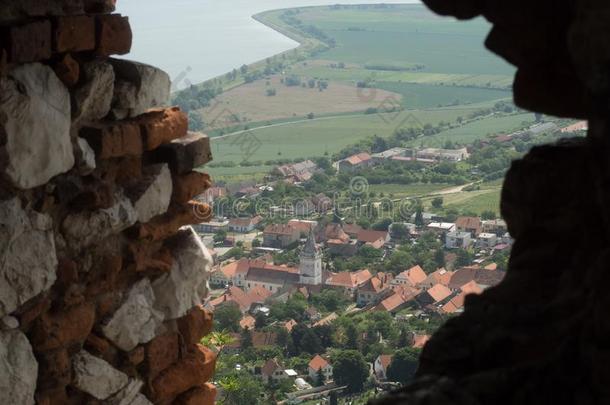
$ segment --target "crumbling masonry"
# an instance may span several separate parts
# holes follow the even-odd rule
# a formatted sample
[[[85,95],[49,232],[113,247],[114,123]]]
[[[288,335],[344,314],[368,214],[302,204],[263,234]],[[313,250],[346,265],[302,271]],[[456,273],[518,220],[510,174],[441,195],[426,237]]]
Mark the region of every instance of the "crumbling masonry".
[[[110,57],[130,52],[132,36],[128,18],[114,13],[114,0],[0,0],[0,404],[112,404],[116,405],[175,404],[213,404],[216,390],[209,382],[214,370],[215,354],[198,343],[211,328],[213,317],[200,306],[206,294],[211,257],[189,225],[206,220],[211,216],[211,207],[191,200],[211,185],[208,175],[195,171],[211,159],[208,136],[188,132],[187,116],[178,109],[168,106],[170,79],[164,71],[142,64]]]

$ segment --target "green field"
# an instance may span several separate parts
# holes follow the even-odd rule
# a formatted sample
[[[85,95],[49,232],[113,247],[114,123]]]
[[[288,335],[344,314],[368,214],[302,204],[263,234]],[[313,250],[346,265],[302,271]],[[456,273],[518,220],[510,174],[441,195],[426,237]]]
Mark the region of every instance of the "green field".
[[[369,186],[369,192],[375,192],[378,198],[380,193],[384,193],[385,197],[389,197],[389,194],[393,194],[393,198],[402,198],[422,196],[430,194],[453,186],[449,184],[411,184],[407,185],[401,184],[373,184]]]
[[[505,90],[454,86],[446,86],[412,83],[390,82],[377,82],[376,87],[381,89],[395,92],[403,96],[402,103],[405,108],[410,109],[414,109],[440,107],[452,105],[459,105],[476,103],[506,98],[511,96],[511,92]]]
[[[420,127],[426,124],[437,125],[440,121],[455,122],[458,116],[466,116],[477,108],[462,107],[458,108],[411,111],[404,111],[393,114],[377,114],[333,117],[271,127],[257,128],[241,134],[220,138],[214,138],[212,142],[215,162],[230,161],[240,163],[247,159],[251,161],[263,161],[277,159],[289,159],[331,155],[339,150],[364,138],[374,135],[386,137],[392,134],[397,128]],[[471,138],[470,131],[467,136],[454,137],[458,143],[464,138]],[[483,136],[487,133],[478,133],[473,136]],[[422,138],[426,143],[428,138]],[[246,144],[253,147],[246,148]]]

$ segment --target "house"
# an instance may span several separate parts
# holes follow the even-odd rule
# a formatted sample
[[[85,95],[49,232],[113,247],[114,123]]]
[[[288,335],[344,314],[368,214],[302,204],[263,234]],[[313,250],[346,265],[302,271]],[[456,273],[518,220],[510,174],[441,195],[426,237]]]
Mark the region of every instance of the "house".
[[[462,312],[466,296],[472,294],[478,295],[482,293],[483,289],[474,281],[469,282],[461,287],[459,293],[449,300],[441,309],[444,313],[450,314],[458,312]]]
[[[377,357],[373,365],[373,369],[376,376],[378,380],[382,380],[382,381],[387,379],[387,374],[388,368],[392,361],[393,355],[382,354]]]
[[[437,233],[444,234],[449,232],[453,232],[456,230],[456,226],[454,223],[438,222],[433,222],[429,224],[428,224],[426,228],[430,231]]]
[[[300,239],[300,232],[295,228],[286,224],[272,224],[265,227],[263,234],[263,245],[267,247],[284,249],[294,244]]]
[[[448,161],[457,162],[470,158],[467,148],[453,149],[426,148],[417,152],[417,158],[425,159],[438,160],[436,161],[444,160]]]
[[[263,218],[257,215],[258,216],[243,218],[233,218],[229,220],[228,227],[229,231],[233,232],[244,233],[248,233],[253,231],[260,222],[261,222]]]
[[[343,289],[346,295],[353,296],[357,288],[365,283],[373,277],[368,269],[365,269],[354,272],[349,272],[349,271],[337,273],[332,273],[326,281],[326,285],[338,288]]]
[[[429,223],[436,222],[441,222],[443,218],[439,216],[439,215],[427,212],[422,212],[422,217],[424,225],[431,224]],[[410,219],[412,223],[415,223],[417,213],[413,213]]]
[[[446,234],[445,239],[445,247],[449,249],[460,248],[465,249],[469,247],[472,241],[471,237],[471,233],[467,232],[459,232],[451,232]]]
[[[326,241],[326,246],[330,254],[339,256],[348,257],[354,256],[358,252],[358,247],[356,242],[350,240],[346,241],[339,239],[330,239]]]
[[[494,247],[497,243],[497,235],[493,233],[480,233],[477,239],[476,246],[481,249],[489,249]]]
[[[387,273],[379,272],[378,274],[365,282],[362,286],[358,287],[356,297],[357,305],[361,307],[372,304],[378,304],[387,293],[390,287],[390,284],[393,279],[392,275]]]
[[[404,271],[399,274],[392,280],[392,284],[397,285],[404,285],[412,287],[416,287],[427,278],[427,275],[419,265],[417,265],[405,271]]]
[[[249,269],[245,277],[245,289],[248,290],[259,287],[271,293],[277,293],[285,287],[291,285],[298,284],[300,280],[299,268],[283,266],[277,266],[262,261],[252,260]]]
[[[312,229],[315,229],[319,223],[317,221],[309,220],[291,219],[288,223],[288,225],[298,230],[300,234],[300,237],[306,237]]]
[[[297,163],[278,166],[273,170],[273,174],[280,176],[284,178],[288,178],[292,180],[297,183],[307,181],[311,178],[314,173],[318,171],[318,167],[313,161],[309,160],[305,160],[305,161]]]
[[[429,305],[435,305],[441,303],[445,300],[452,295],[452,291],[447,287],[441,284],[437,284],[432,287],[420,293],[416,298],[416,300],[420,306],[425,307]]]
[[[506,222],[502,219],[496,219],[492,220],[482,220],[482,232],[487,233],[492,233],[501,236],[507,232],[507,226]]]
[[[475,217],[459,216],[456,221],[456,227],[458,232],[466,232],[470,233],[473,238],[477,237],[482,231],[482,223],[479,217]]]
[[[297,199],[292,205],[292,209],[293,215],[300,217],[306,217],[311,215],[316,212],[316,205],[309,199]]]
[[[405,163],[417,162],[418,163],[429,164],[429,165],[437,163],[437,160],[414,157],[408,156],[395,156],[390,159],[390,160],[394,162]]]
[[[260,288],[256,288],[246,292],[240,288],[235,286],[232,286],[227,289],[224,294],[210,301],[210,304],[214,309],[222,305],[237,305],[241,312],[245,313],[251,310],[254,305],[262,305],[266,299],[270,297],[271,293],[264,289]]]
[[[413,333],[411,340],[411,347],[413,348],[422,349],[429,340],[430,340],[431,336],[430,335],[422,334],[424,335]]]
[[[403,157],[412,152],[408,149],[399,147],[395,147],[381,152],[372,154],[371,157],[373,160],[374,164],[380,164],[395,157]]]
[[[374,164],[372,157],[366,152],[363,152],[358,154],[351,156],[336,163],[336,168],[338,172],[343,173],[348,172],[348,173],[364,169],[370,167]]]
[[[261,369],[261,376],[264,382],[268,383],[272,381],[276,382],[288,378],[288,375],[284,371],[284,369],[276,359],[268,359]]]
[[[378,311],[385,311],[394,314],[408,306],[422,290],[415,288],[406,285],[404,286],[396,286],[391,294],[380,302],[373,310]]]
[[[432,287],[437,284],[440,284],[448,287],[452,276],[454,273],[443,268],[440,268],[426,277],[426,279],[418,284],[418,287],[426,290]]]
[[[289,321],[284,322],[282,326],[289,332],[291,332],[295,325],[296,326],[298,323],[293,319],[287,320]]]
[[[326,326],[332,324],[338,317],[338,315],[334,312],[330,313],[330,314],[314,323],[311,327]]]
[[[325,213],[332,209],[334,204],[332,199],[324,194],[320,193],[310,198],[315,207],[316,212],[321,213]]]
[[[248,259],[242,258],[242,259],[228,264],[213,272],[210,277],[210,284],[223,286],[231,284],[239,287],[243,287],[245,282],[245,276],[250,267],[250,263]]]
[[[319,355],[316,354],[310,361],[308,365],[308,374],[311,380],[315,382],[317,381],[319,371],[321,370],[325,380],[330,380],[333,376],[333,369],[330,363],[325,359]]]
[[[503,280],[505,273],[499,270],[482,269],[477,267],[465,267],[456,270],[452,276],[448,287],[453,291],[460,291],[461,287],[473,281],[481,288],[484,289],[497,285]]]
[[[359,244],[373,247],[377,249],[381,249],[390,239],[389,232],[385,231],[365,230],[361,230],[357,236],[357,240]]]
[[[216,233],[221,231],[225,231],[225,232],[229,230],[229,220],[214,220],[209,222],[205,222],[198,224],[193,225],[193,229],[198,233]]]
[[[351,238],[357,238],[358,234],[364,229],[362,227],[356,224],[350,223],[346,223],[342,225],[342,230]]]

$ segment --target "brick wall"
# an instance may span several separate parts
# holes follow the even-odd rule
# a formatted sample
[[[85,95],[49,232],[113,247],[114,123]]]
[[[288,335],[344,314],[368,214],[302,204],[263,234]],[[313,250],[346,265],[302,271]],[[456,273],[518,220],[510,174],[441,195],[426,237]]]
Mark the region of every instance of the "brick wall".
[[[209,382],[214,371],[215,354],[198,343],[212,328],[212,316],[201,305],[206,295],[211,257],[189,225],[209,220],[211,208],[192,199],[210,187],[210,177],[196,170],[212,159],[207,135],[188,132],[187,115],[169,104],[170,79],[165,72],[144,64],[112,57],[129,53],[133,37],[128,17],[114,13],[115,0],[0,1],[0,404],[213,404],[216,390]]]

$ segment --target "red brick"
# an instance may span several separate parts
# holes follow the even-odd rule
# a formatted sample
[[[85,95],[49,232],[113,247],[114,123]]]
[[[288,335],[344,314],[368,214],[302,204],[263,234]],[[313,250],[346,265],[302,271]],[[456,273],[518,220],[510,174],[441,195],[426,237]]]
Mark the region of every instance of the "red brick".
[[[182,359],[164,371],[152,383],[154,397],[160,402],[170,400],[194,387],[204,387],[209,379],[213,376],[215,369],[216,355],[210,350],[201,345],[194,345]]]
[[[156,241],[163,240],[177,232],[180,227],[209,221],[212,216],[212,209],[208,204],[191,201],[187,204],[181,205],[172,205],[167,213],[154,218],[146,224],[138,224],[135,228],[135,236],[140,239],[146,239],[152,241]]]
[[[87,297],[96,296],[105,293],[111,292],[117,287],[117,283],[123,264],[123,257],[114,255],[116,256],[105,256],[98,260],[94,264],[94,268],[89,272],[88,276],[86,294]]]
[[[60,258],[58,261],[56,285],[63,289],[67,288],[71,284],[78,280],[78,270],[76,262],[70,259],[66,258]]]
[[[128,354],[128,360],[132,365],[136,366],[140,364],[144,361],[145,357],[145,350],[143,346],[138,346],[130,352]]]
[[[186,343],[190,345],[200,343],[201,338],[211,332],[213,325],[213,315],[211,312],[207,311],[201,306],[195,306],[183,317],[179,319],[177,323],[179,331]]]
[[[50,389],[58,387],[64,387],[71,382],[71,375],[72,369],[70,357],[66,349],[60,349],[58,350],[42,353],[38,356],[39,366],[39,374],[37,385],[38,390]]]
[[[212,383],[207,383],[202,387],[196,387],[182,394],[178,397],[174,403],[176,405],[214,405],[217,392],[216,388]]]
[[[96,127],[87,127],[82,129],[80,135],[86,139],[94,150],[98,159],[104,159],[127,156],[138,156],[142,154],[143,150],[142,140],[139,127],[138,125],[132,122],[122,122],[114,124],[103,124]]]
[[[44,313],[50,309],[52,303],[50,297],[46,296],[41,296],[38,298],[34,299],[26,304],[26,308],[21,309],[22,312],[18,315],[20,324],[22,330],[28,330],[32,323],[37,319]]]
[[[53,44],[55,52],[70,52],[89,51],[95,49],[95,20],[93,17],[82,15],[84,16],[70,16],[58,17],[55,21],[53,36]]]
[[[8,28],[8,58],[10,63],[19,63],[34,62],[48,59],[52,56],[51,45],[51,24],[49,20],[33,22],[19,26],[15,26]]]
[[[129,53],[132,43],[132,33],[128,17],[124,17],[119,14],[113,14],[111,15],[101,15],[97,17],[97,41],[96,54],[102,56],[108,56],[116,54],[121,55]]]
[[[84,0],[84,4],[85,12],[88,13],[100,14],[103,13],[111,13],[115,11],[116,4],[116,0]]]
[[[90,334],[87,338],[85,346],[89,351],[93,353],[102,355],[107,352],[110,347],[111,347],[111,343],[107,340],[94,334]]]
[[[142,177],[142,172],[143,164],[141,156],[129,156],[120,159],[117,161],[116,170],[117,168],[116,177],[116,182],[120,185],[124,185],[139,179]]]
[[[180,111],[178,107],[163,109],[156,109],[145,114],[139,118],[141,129],[145,144],[145,149],[150,151],[155,149],[161,145],[178,138],[184,137],[187,133],[188,129],[188,118],[186,114]]]
[[[75,402],[71,402],[68,398],[65,387],[58,387],[46,390],[39,390],[36,394],[36,403],[39,405],[63,405]]]
[[[146,365],[148,369],[150,378],[154,379],[160,372],[166,369],[179,360],[180,350],[179,337],[177,333],[168,333],[155,338],[146,345]]]
[[[183,175],[177,175],[173,176],[173,189],[172,200],[178,203],[185,203],[197,196],[201,194],[206,190],[211,187],[212,183],[209,175],[201,172],[193,172]]]
[[[57,63],[53,64],[53,68],[55,72],[59,79],[63,82],[65,86],[70,88],[77,84],[79,80],[80,74],[80,66],[76,60],[69,54],[65,54]]]
[[[156,163],[160,163],[164,162],[169,164],[172,173],[177,174],[186,174],[212,160],[209,139],[207,135],[193,132],[189,132],[188,135],[170,142],[161,146],[152,154],[152,158]]]
[[[47,313],[41,316],[34,327],[31,339],[32,347],[37,351],[46,351],[83,343],[91,332],[95,319],[95,306],[88,302],[81,305],[69,308],[57,313],[51,314]]]

